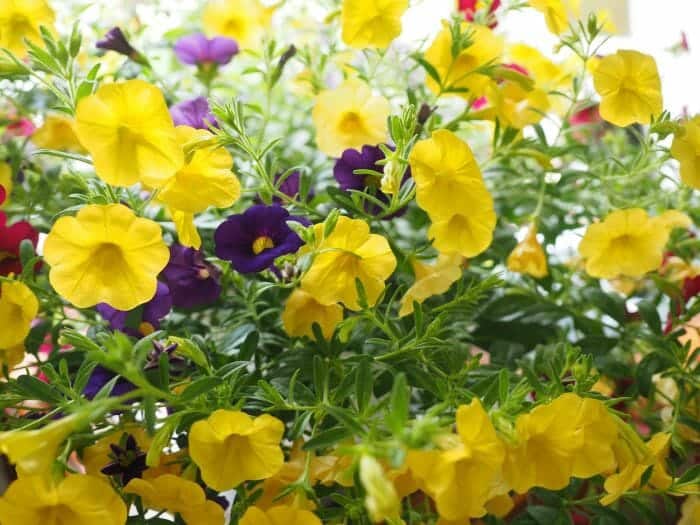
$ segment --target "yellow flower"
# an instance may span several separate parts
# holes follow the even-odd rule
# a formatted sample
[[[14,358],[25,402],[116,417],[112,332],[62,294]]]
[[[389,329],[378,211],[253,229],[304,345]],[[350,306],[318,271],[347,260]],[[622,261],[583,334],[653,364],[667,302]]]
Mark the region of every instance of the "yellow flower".
[[[700,497],[696,495],[693,495],[686,498],[681,508],[681,518],[677,525],[697,525],[700,521]]]
[[[207,485],[218,491],[230,490],[245,481],[263,479],[274,475],[284,464],[284,457],[280,444],[284,431],[284,424],[279,420],[267,414],[254,418],[240,411],[217,410],[205,420],[198,421],[192,426],[189,437],[189,451],[193,461],[200,469],[202,478]]]
[[[183,152],[177,141],[176,132],[162,93],[157,87],[141,80],[129,80],[125,82],[102,85],[96,93],[80,100],[76,112],[76,130],[79,140],[91,154],[97,175],[109,184],[117,186],[130,186],[140,181],[151,187],[158,188],[181,168],[184,162]]]
[[[386,521],[393,523],[400,520],[401,501],[392,482],[388,479],[380,463],[373,456],[363,455],[360,460],[359,465],[359,478],[366,492],[365,503],[370,519],[375,523],[383,523]]]
[[[461,268],[463,257],[459,255],[447,255],[441,254],[434,265],[428,265],[415,260],[412,263],[416,279],[414,283],[407,291],[401,301],[399,316],[411,315],[414,310],[413,303],[417,302],[421,304],[429,297],[445,293],[455,281],[461,277],[462,273]]]
[[[504,461],[505,449],[480,401],[475,397],[470,404],[460,406],[456,415],[458,436],[448,436],[448,448],[441,452],[430,451],[414,453],[411,457],[411,468],[425,484],[429,494],[434,498],[440,516],[449,520],[456,520],[483,516],[486,512],[484,505],[489,500],[492,485],[497,482]]]
[[[38,301],[32,290],[20,281],[3,281],[0,285],[0,327],[0,349],[8,349],[22,344],[29,333],[32,322],[38,313],[39,305]]]
[[[184,246],[192,247],[198,250],[201,246],[201,238],[194,222],[194,214],[176,210],[168,209],[171,216],[177,232],[179,243]]]
[[[319,224],[314,227],[317,241],[316,254],[310,267],[301,280],[302,288],[318,302],[324,305],[329,305],[341,302],[350,310],[360,310],[355,279],[360,280],[364,288],[368,304],[372,306],[376,303],[385,286],[385,281],[393,272],[396,267],[396,259],[386,239],[379,235],[371,234],[367,223],[361,220],[340,216],[331,234],[323,239],[324,224]]]
[[[433,66],[440,78],[442,87],[429,75],[426,79],[426,83],[429,89],[439,95],[446,89],[466,89],[466,92],[451,93],[472,101],[486,94],[486,89],[492,81],[490,77],[476,70],[487,65],[498,63],[503,51],[503,41],[488,28],[481,25],[464,23],[461,31],[471,33],[472,44],[461,52],[455,59],[452,55],[452,34],[448,25],[445,22],[443,28],[424,55],[425,60]]]
[[[6,366],[10,371],[24,360],[25,354],[25,349],[24,345],[19,345],[4,349],[0,349],[0,371]]]
[[[56,114],[47,116],[42,126],[34,132],[31,138],[32,142],[37,146],[42,148],[67,151],[72,152],[83,152],[85,151],[76,134],[76,125],[74,120],[66,116]]]
[[[341,17],[342,21],[342,39],[347,45],[357,48],[375,47],[380,48],[386,48],[401,32],[401,17],[408,7],[408,0],[343,0]]]
[[[312,326],[314,322],[318,323],[325,338],[330,340],[336,327],[343,319],[343,307],[337,304],[324,305],[315,300],[313,296],[302,289],[295,289],[287,300],[281,316],[284,329],[289,336],[298,337],[304,336],[313,337]]]
[[[23,41],[25,38],[34,43],[41,42],[39,27],[43,26],[52,31],[55,17],[54,12],[45,0],[4,0],[0,9],[0,48],[6,48],[21,58],[26,55],[27,50]]]
[[[0,433],[0,452],[8,456],[10,462],[16,466],[18,472],[23,476],[41,475],[49,473],[51,467],[56,458],[59,447],[72,432],[82,424],[76,416],[70,416],[51,423],[40,429],[34,430],[13,430]]]
[[[294,491],[279,499],[281,491],[291,484],[299,480],[304,472],[307,459],[309,453],[302,450],[303,442],[300,440],[295,442],[290,452],[289,458],[283,465],[278,472],[264,480],[262,487],[263,492],[261,496],[256,500],[255,505],[262,509],[268,509],[275,506],[282,505],[288,505],[311,510],[315,509],[315,504],[298,491]],[[315,479],[312,471],[309,481],[313,484]]]
[[[569,16],[567,11],[567,7],[564,0],[529,0],[530,6],[539,11],[544,15],[548,29],[555,35],[560,35],[568,29],[568,20]]]
[[[537,229],[535,224],[531,224],[527,236],[519,243],[518,243],[507,259],[507,266],[510,271],[530,275],[536,278],[541,278],[547,276],[548,272],[546,255],[542,247],[537,240]]]
[[[434,220],[428,231],[428,237],[433,240],[433,246],[441,252],[448,254],[460,254],[467,258],[476,256],[488,248],[492,241],[496,222],[496,218],[490,194],[486,192],[480,195],[476,194],[472,196],[473,201],[468,201],[467,209],[471,208],[475,211],[466,214],[458,213],[451,216]]]
[[[327,486],[337,484],[344,487],[352,487],[354,483],[352,470],[353,460],[352,456],[346,455],[329,454],[322,456],[317,456],[312,458],[311,465],[312,478],[317,479],[319,483]]]
[[[127,519],[127,509],[125,504],[109,483],[100,478],[87,475],[68,475],[53,486],[43,476],[23,476],[12,483],[0,499],[0,522],[15,525],[33,525],[40,524],[63,525],[124,525]]]
[[[206,499],[204,491],[199,485],[193,482],[171,474],[165,474],[147,481],[139,478],[132,479],[124,489],[125,493],[139,495],[145,507],[158,511],[167,511],[179,514],[187,525],[224,525],[224,509],[214,501]]]
[[[555,63],[535,48],[521,43],[510,45],[508,50],[508,54],[512,62],[524,68],[532,78],[536,85],[547,91],[553,90],[566,87],[570,83],[572,75],[571,67],[564,65]]]
[[[634,208],[613,211],[601,222],[589,226],[579,246],[579,252],[586,260],[585,266],[587,274],[599,278],[613,278],[621,276],[639,277],[658,268],[661,264],[665,245],[673,228],[687,228],[692,223],[687,216],[675,210],[670,210],[657,217],[650,217],[643,209]]]
[[[285,505],[278,505],[267,510],[263,510],[256,506],[250,506],[240,520],[239,525],[322,525],[321,520],[314,514],[307,510],[298,509],[294,507]]]
[[[601,97],[599,112],[603,119],[617,126],[624,127],[635,123],[648,124],[653,116],[660,114],[663,108],[661,85],[656,63],[653,57],[633,50],[619,50],[614,54],[606,56],[600,60],[593,73],[593,78],[595,89]]]
[[[682,181],[693,188],[700,189],[700,115],[698,115],[682,123],[681,128],[674,136],[671,148],[671,154],[680,164],[680,173]]]
[[[499,84],[491,84],[487,90],[487,99],[490,106],[475,114],[473,118],[492,119],[498,119],[501,124],[516,129],[520,129],[539,122],[550,107],[550,102],[547,92],[539,88],[528,89],[519,82],[506,78]]]
[[[577,417],[576,426],[582,435],[582,446],[574,456],[572,475],[579,478],[588,478],[612,470],[616,464],[616,459],[612,449],[613,444],[618,438],[618,428],[615,421],[604,404],[599,400],[588,398],[582,398],[577,414],[570,414],[570,417]]]
[[[0,203],[0,208],[6,206],[9,202],[9,198],[13,188],[13,184],[12,169],[8,163],[4,162],[0,162],[0,186],[2,186],[5,191],[5,201],[2,203]]]
[[[349,79],[336,89],[323,91],[317,95],[312,113],[312,117],[316,130],[316,141],[319,149],[328,156],[339,158],[345,149],[358,149],[364,145],[375,145],[387,141],[387,118],[391,109],[388,100],[381,96],[374,96],[368,84],[356,79]]]
[[[266,7],[258,0],[211,0],[205,7],[202,20],[206,32],[211,36],[225,36],[233,38],[243,47],[248,48],[257,45],[265,34],[270,25],[274,7]]]
[[[82,309],[100,303],[106,303],[119,310],[127,311],[150,300],[155,294],[158,274],[169,261],[169,250],[163,241],[159,225],[150,220],[137,217],[132,210],[120,204],[88,205],[81,209],[75,217],[62,217],[58,219],[47,236],[44,251],[44,259],[51,267],[49,279],[55,290],[66,299]]]

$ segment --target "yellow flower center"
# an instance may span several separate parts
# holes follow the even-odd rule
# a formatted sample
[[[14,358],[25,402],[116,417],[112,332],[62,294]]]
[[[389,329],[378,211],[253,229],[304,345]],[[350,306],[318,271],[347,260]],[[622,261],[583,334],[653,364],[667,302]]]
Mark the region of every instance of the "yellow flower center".
[[[350,111],[343,113],[338,124],[338,128],[341,133],[346,134],[352,134],[356,133],[360,131],[364,128],[363,122],[361,116],[357,112],[353,111]]]
[[[145,321],[139,324],[138,331],[144,336],[146,336],[151,334],[155,332],[155,329],[153,325]]]
[[[1,262],[6,259],[13,257],[14,257],[14,255],[8,252],[2,251],[0,251],[0,262]]]
[[[274,244],[272,239],[266,236],[260,236],[254,240],[252,246],[252,250],[255,255],[259,254],[267,249],[273,248]]]
[[[93,254],[92,261],[93,267],[104,272],[109,272],[122,267],[124,260],[121,248],[117,244],[105,242],[97,246]]]
[[[211,276],[210,272],[206,269],[203,268],[198,271],[197,278],[202,280],[206,280],[207,279]]]
[[[245,23],[238,17],[232,17],[227,19],[224,25],[224,29],[223,33],[233,36],[234,35],[240,38],[241,34],[245,32]]]

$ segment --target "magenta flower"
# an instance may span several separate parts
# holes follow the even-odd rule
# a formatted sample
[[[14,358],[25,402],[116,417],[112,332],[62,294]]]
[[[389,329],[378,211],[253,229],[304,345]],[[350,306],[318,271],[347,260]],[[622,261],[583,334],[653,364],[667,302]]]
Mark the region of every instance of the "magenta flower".
[[[224,65],[230,62],[233,57],[239,52],[239,47],[236,41],[232,39],[220,36],[208,40],[203,34],[198,33],[186,36],[178,40],[174,46],[174,50],[178,58],[182,63],[190,65],[198,65],[215,64]]]
[[[217,300],[221,292],[221,288],[219,282],[220,272],[217,267],[205,261],[203,252],[176,244],[170,247],[170,261],[162,273],[162,277],[170,290],[174,306],[181,308],[192,308],[213,303]]]
[[[241,273],[255,273],[270,267],[277,258],[283,255],[295,253],[304,243],[295,232],[289,228],[286,221],[295,221],[307,225],[308,221],[300,217],[291,216],[285,208],[277,205],[253,205],[242,214],[232,215],[216,229],[214,239],[216,247],[215,252],[219,258],[230,261],[235,269]]]
[[[198,129],[209,129],[210,125],[218,127],[218,123],[215,117],[211,112],[207,99],[201,96],[194,99],[181,102],[172,106],[170,109],[171,116],[175,125],[186,125]]]

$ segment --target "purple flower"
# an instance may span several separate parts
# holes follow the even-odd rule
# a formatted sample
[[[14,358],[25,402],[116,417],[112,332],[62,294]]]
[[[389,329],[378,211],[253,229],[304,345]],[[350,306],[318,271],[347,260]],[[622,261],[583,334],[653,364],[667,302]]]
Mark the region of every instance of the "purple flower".
[[[139,338],[148,335],[158,329],[160,325],[160,320],[166,316],[170,311],[172,307],[172,300],[168,286],[159,282],[154,297],[148,302],[134,310],[128,312],[117,310],[107,304],[103,303],[96,306],[96,309],[105,320],[109,322],[111,328]],[[137,316],[138,326],[128,326],[126,322],[132,322],[132,316]]]
[[[171,116],[175,125],[186,125],[196,129],[209,129],[209,124],[218,127],[216,119],[211,112],[207,99],[201,96],[194,99],[181,102],[172,106],[170,109]]]
[[[279,191],[292,198],[297,198],[300,194],[300,190],[301,176],[300,172],[295,170],[285,177],[285,178],[280,185],[279,181],[285,173],[280,172],[275,175],[274,180],[275,184]],[[276,204],[286,204],[280,196],[272,196],[272,202]],[[263,202],[259,196],[254,199],[257,204],[262,204]],[[307,199],[311,199],[314,194],[313,190],[308,192]]]
[[[220,272],[218,268],[204,260],[204,253],[195,249],[175,244],[170,247],[170,259],[168,264],[161,275],[170,290],[174,306],[181,308],[192,308],[212,303],[217,300],[221,292],[219,281]]]
[[[114,27],[108,31],[103,38],[96,43],[96,48],[107,50],[111,50],[130,57],[137,52],[131,45],[122,31],[119,27]]]
[[[229,63],[234,55],[239,52],[239,47],[236,41],[232,39],[220,36],[208,40],[203,34],[198,33],[186,36],[178,40],[174,46],[174,50],[178,58],[182,63],[192,65],[202,65],[215,63],[221,65]]]
[[[217,256],[222,259],[230,261],[235,269],[241,273],[252,273],[261,271],[271,266],[275,259],[280,256],[296,252],[304,244],[300,237],[290,229],[285,221],[296,221],[306,225],[308,221],[300,217],[290,216],[288,211],[283,207],[275,205],[253,205],[242,214],[232,215],[218,227],[214,235]]]
[[[82,393],[89,399],[93,399],[101,389],[117,375],[117,374],[98,364],[94,369]],[[112,396],[120,396],[132,391],[137,387],[125,379],[120,377],[114,385],[110,394]]]

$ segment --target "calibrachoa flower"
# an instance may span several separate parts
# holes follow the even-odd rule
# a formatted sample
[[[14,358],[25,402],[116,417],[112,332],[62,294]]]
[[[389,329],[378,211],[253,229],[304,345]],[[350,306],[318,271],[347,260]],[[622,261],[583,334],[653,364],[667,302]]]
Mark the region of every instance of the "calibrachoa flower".
[[[130,186],[140,181],[152,187],[159,187],[184,164],[184,154],[177,140],[176,132],[162,93],[158,88],[144,81],[135,79],[113,84],[103,84],[95,93],[80,100],[76,110],[76,130],[80,143],[91,153],[97,175],[107,183],[117,186]]]
[[[2,190],[2,194],[0,194],[0,208],[8,201],[14,185],[13,177],[12,168],[8,163],[4,162],[0,162],[0,189]]]
[[[32,136],[32,141],[37,147],[80,153],[85,151],[76,134],[76,128],[74,120],[63,115],[51,114],[46,117],[43,124]]]
[[[258,43],[269,25],[275,7],[267,7],[259,0],[210,0],[204,10],[202,21],[207,34],[226,36],[234,39],[245,48],[251,47]]]
[[[45,523],[55,525],[85,525],[98,523],[102,525],[123,525],[127,519],[127,509],[125,503],[108,482],[95,476],[71,474],[54,484],[42,476],[22,477],[12,483],[0,499],[0,520],[4,523],[22,525]]]
[[[180,38],[175,44],[173,48],[179,60],[185,64],[209,67],[213,64],[223,65],[228,64],[235,55],[240,51],[237,42],[231,38],[223,37],[216,37],[209,39],[201,33],[197,33]]]
[[[280,505],[264,510],[256,506],[250,506],[240,520],[240,525],[322,525],[321,520],[311,511],[299,509],[294,506],[284,505]]]
[[[533,223],[528,228],[527,234],[523,240],[518,243],[507,259],[507,266],[510,271],[528,275],[537,278],[542,278],[548,275],[547,261],[545,253],[537,238],[537,226]]]
[[[205,97],[198,97],[191,100],[186,100],[174,105],[170,109],[170,113],[174,123],[177,126],[188,126],[192,128],[208,130],[212,126],[218,126],[215,116],[211,112],[208,101]]]
[[[325,224],[316,224],[314,228],[317,243],[314,247],[315,255],[311,266],[302,278],[302,288],[318,302],[324,305],[342,303],[351,310],[360,310],[356,282],[358,278],[364,288],[368,305],[374,306],[385,287],[385,282],[395,269],[397,262],[387,240],[382,236],[370,233],[369,225],[361,220],[340,216],[330,235],[323,236]]]
[[[9,349],[22,344],[29,333],[32,322],[38,313],[39,305],[37,298],[27,285],[19,281],[1,281],[0,286],[0,325],[2,329],[0,333],[0,349]]]
[[[101,365],[97,365],[92,372],[82,393],[89,399],[93,399],[102,389],[106,385],[118,375]],[[119,396],[127,393],[137,388],[132,383],[121,377],[114,383],[110,393],[111,396]]]
[[[488,5],[489,9],[488,10],[489,15],[491,15],[501,6],[501,0],[457,0],[457,9],[465,15],[466,20],[471,22],[474,21],[475,15],[479,10],[483,9]],[[492,28],[496,26],[497,22],[495,20],[488,25]]]
[[[0,275],[7,276],[12,273],[20,275],[23,270],[20,258],[20,246],[23,240],[28,240],[36,248],[38,241],[38,233],[27,221],[20,221],[11,225],[7,225],[7,216],[2,212],[0,212]]]
[[[414,283],[406,292],[401,301],[399,316],[411,315],[414,310],[414,302],[421,304],[430,297],[444,293],[461,277],[463,257],[459,255],[448,255],[440,254],[435,264],[429,265],[416,260],[412,261],[412,267],[416,278]]]
[[[23,40],[26,39],[34,43],[41,41],[39,27],[43,26],[52,30],[55,17],[54,12],[45,0],[10,0],[3,3],[0,13],[0,47],[8,49],[13,53],[21,57],[25,55],[27,50]]]
[[[347,80],[336,89],[322,91],[316,98],[312,116],[316,131],[316,142],[321,151],[331,157],[338,157],[348,148],[358,149],[364,145],[374,145],[385,142],[387,138],[387,126],[386,122],[390,109],[389,103],[384,97],[375,95],[367,84],[357,79]]]
[[[230,261],[237,271],[243,273],[254,273],[269,268],[277,258],[283,255],[294,253],[304,244],[299,237],[286,223],[292,221],[306,223],[305,219],[299,217],[291,216],[287,210],[278,205],[254,205],[241,214],[232,215],[217,228],[214,235],[217,257]]]
[[[205,420],[198,421],[192,425],[189,435],[189,451],[192,459],[199,468],[204,482],[210,487],[218,491],[230,490],[245,481],[264,479],[276,473],[284,463],[284,456],[280,444],[284,431],[284,424],[279,420],[267,414],[254,418],[243,412],[228,410],[217,410]]]
[[[162,239],[161,230],[158,224],[150,220],[137,217],[131,209],[119,204],[105,205],[88,205],[81,209],[75,217],[61,217],[54,224],[45,242],[44,259],[51,267],[49,279],[55,290],[66,299],[82,309],[101,303],[106,303],[116,309],[127,311],[150,300],[156,292],[158,274],[167,264],[169,257],[168,249]]]
[[[128,57],[135,62],[147,66],[148,62],[146,58],[130,44],[120,27],[114,27],[108,31],[103,38],[96,43],[96,47],[100,49],[113,51],[120,54]]]
[[[119,446],[126,443],[127,439],[132,438],[135,442],[137,448],[143,450],[148,450],[152,440],[144,428],[135,423],[127,423],[122,427],[102,435],[91,445],[82,449],[80,453],[80,460],[87,474],[99,476],[105,474],[101,471],[113,462],[112,454],[114,445]]]
[[[292,337],[299,337],[304,336],[313,337],[312,323],[318,323],[325,338],[330,339],[333,335],[336,327],[343,318],[343,308],[338,304],[324,305],[315,300],[313,296],[302,289],[295,289],[286,301],[281,317],[285,332]]]
[[[130,481],[141,477],[143,473],[147,468],[146,461],[146,454],[138,445],[134,436],[128,434],[123,444],[110,444],[111,453],[109,457],[113,460],[100,471],[107,476],[114,476],[118,478],[122,486],[127,485]]]
[[[670,210],[657,217],[650,217],[643,209],[633,208],[613,211],[601,222],[589,226],[579,246],[579,252],[586,260],[586,272],[593,277],[604,278],[612,278],[620,276],[639,277],[651,271],[658,269],[662,262],[664,249],[673,228],[688,228],[692,223],[687,216],[675,210]]]
[[[12,137],[29,137],[35,132],[36,128],[32,121],[27,118],[19,118],[9,123],[6,128],[5,131],[6,134]]]
[[[656,63],[653,57],[633,50],[619,50],[614,54],[603,57],[598,63],[593,71],[593,79],[596,91],[602,96],[599,109],[602,119],[621,127],[628,126],[635,123],[649,124],[651,118],[659,115],[663,108],[660,79]]]
[[[150,480],[136,478],[131,480],[124,489],[124,493],[139,495],[145,507],[158,511],[166,511],[179,514],[186,524],[219,525],[224,525],[224,509],[217,503],[207,499],[202,488],[192,481],[170,474],[165,474]]]
[[[174,306],[180,308],[193,308],[213,303],[217,300],[221,292],[219,281],[220,271],[217,267],[205,260],[203,252],[184,246],[175,244],[170,247],[170,260],[161,275],[163,279],[168,285]]]
[[[554,35],[560,35],[568,29],[569,25],[569,16],[567,8],[569,2],[573,3],[572,0],[529,0],[530,6],[541,12],[544,16],[548,28]]]
[[[142,337],[150,334],[159,329],[161,320],[170,312],[173,302],[169,288],[165,283],[158,282],[155,294],[149,301],[139,307],[138,318],[138,324],[135,326],[128,326],[127,321],[135,322],[133,312],[117,310],[108,304],[97,304],[96,309],[100,314],[109,323],[111,330],[118,330],[136,337]]]
[[[386,48],[401,32],[401,18],[408,7],[408,0],[343,0],[342,5],[341,19],[342,27],[342,39],[348,45],[355,48],[364,48],[369,47]]]
[[[671,149],[671,154],[680,164],[680,173],[682,181],[693,188],[700,189],[700,114],[682,123],[679,131],[675,133]]]

